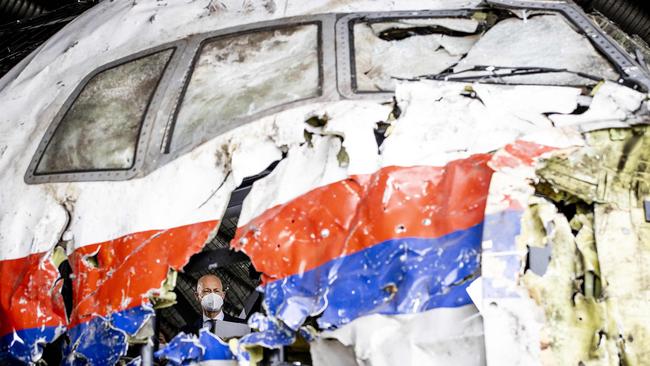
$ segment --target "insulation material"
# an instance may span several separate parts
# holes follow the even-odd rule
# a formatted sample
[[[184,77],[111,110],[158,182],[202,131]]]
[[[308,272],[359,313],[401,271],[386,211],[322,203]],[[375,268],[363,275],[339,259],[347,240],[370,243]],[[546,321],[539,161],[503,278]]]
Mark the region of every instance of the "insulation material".
[[[588,133],[563,147],[578,146],[546,153],[547,158],[536,164],[531,159],[522,159],[507,153],[497,154],[491,164],[496,170],[488,201],[488,212],[495,210],[500,220],[486,223],[483,242],[484,316],[488,362],[500,364],[555,364],[562,363],[596,365],[644,364],[648,347],[647,338],[650,321],[645,313],[638,310],[648,303],[647,293],[648,228],[643,218],[642,198],[648,195],[647,149],[648,139],[647,126],[620,130],[606,129]],[[533,256],[531,248],[551,248],[551,259],[543,274],[525,270],[526,256]],[[510,202],[506,208],[502,203],[507,196]],[[546,198],[531,196],[535,191]],[[503,348],[515,350],[505,354]],[[539,182],[533,187],[529,182]]]
[[[482,256],[482,287],[483,304],[480,309],[484,320],[486,354],[487,364],[539,364],[539,333],[543,314],[533,306],[533,302],[518,285],[520,270],[524,267],[527,251],[517,246],[517,237],[522,230],[523,212],[530,197],[535,193],[529,182],[534,180],[536,163],[541,158],[559,149],[577,146],[583,143],[582,137],[576,131],[549,129],[525,137],[497,151],[489,164],[496,171],[493,175],[486,207],[486,221],[483,229]],[[510,352],[502,352],[506,348]]]
[[[549,236],[554,249],[559,252],[550,263],[555,271],[540,278],[529,273],[524,278],[531,295],[548,316],[572,305],[575,316],[545,322],[542,342],[549,340],[550,346],[542,351],[542,357],[549,360],[570,359],[587,364],[648,364],[647,354],[650,347],[650,315],[637,311],[650,302],[650,290],[648,286],[650,255],[650,225],[644,221],[642,200],[650,194],[650,170],[647,163],[650,159],[650,130],[646,126],[623,130],[601,130],[586,134],[587,146],[571,154],[570,158],[559,154],[548,160],[538,171],[543,184],[549,184],[563,195],[550,198],[570,203],[577,200],[577,212],[570,221],[563,215],[553,218],[557,228]],[[565,283],[555,291],[548,292],[549,282]],[[579,291],[575,290],[575,281],[581,282]],[[562,281],[553,281],[552,275],[559,277]],[[574,337],[560,338],[563,333]],[[593,204],[593,208],[579,203]]]
[[[467,70],[477,66],[514,67],[541,67],[563,69],[571,71],[585,72],[609,80],[618,80],[618,75],[606,59],[598,53],[584,36],[575,31],[567,21],[560,15],[541,15],[526,19],[510,18],[500,21],[486,32],[469,52],[454,68],[455,72]],[[558,85],[580,85],[594,82],[574,74],[560,73],[528,75],[503,78],[510,83]]]

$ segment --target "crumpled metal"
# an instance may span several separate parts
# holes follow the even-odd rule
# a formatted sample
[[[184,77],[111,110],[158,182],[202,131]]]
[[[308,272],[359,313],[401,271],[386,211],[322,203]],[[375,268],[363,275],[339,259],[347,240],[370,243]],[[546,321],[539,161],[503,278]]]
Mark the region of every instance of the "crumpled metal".
[[[201,361],[224,360],[236,360],[228,345],[222,341],[215,335],[205,329],[201,329],[198,337],[182,332],[177,335],[161,350],[155,352],[154,357],[159,361],[165,361],[167,365],[180,366],[190,365]]]
[[[336,329],[362,316],[373,314],[391,315],[417,313],[440,307],[460,307],[472,303],[465,289],[479,272],[482,229],[485,204],[492,172],[487,163],[492,155],[480,154],[464,159],[453,161],[443,167],[388,167],[368,176],[354,177],[319,188],[264,213],[239,230],[233,244],[247,252],[258,269],[264,270],[264,307],[269,317],[257,321],[259,332],[247,336],[242,342],[274,348],[289,343],[308,317],[313,315],[322,329]]]

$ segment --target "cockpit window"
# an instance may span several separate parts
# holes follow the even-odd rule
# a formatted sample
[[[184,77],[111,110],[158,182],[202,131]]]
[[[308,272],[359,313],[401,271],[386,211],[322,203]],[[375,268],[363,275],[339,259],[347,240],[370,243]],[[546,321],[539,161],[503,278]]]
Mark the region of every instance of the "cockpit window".
[[[353,89],[357,92],[393,91],[396,79],[412,79],[421,78],[466,81],[483,81],[518,84],[565,85],[591,85],[602,79],[616,80],[619,76],[610,63],[594,48],[586,37],[577,31],[560,14],[540,13],[521,18],[511,14],[478,13],[471,18],[412,18],[381,20],[368,20],[360,19],[352,23],[351,32],[353,39],[353,70],[352,77]]]
[[[140,129],[147,108],[165,68],[174,50],[170,49],[134,60],[100,72],[89,80],[62,119],[47,147],[36,169],[36,174],[46,174],[72,172],[106,170],[122,170],[131,168],[134,164],[136,147]]]
[[[528,19],[510,18],[502,20],[489,29],[454,68],[456,73],[482,66],[521,68],[536,68],[550,70],[567,70],[563,72],[533,73],[509,77],[508,82],[523,84],[582,85],[589,82],[583,73],[602,79],[616,80],[619,76],[608,61],[594,48],[586,37],[576,31],[562,16],[553,14],[535,16]]]
[[[395,78],[409,78],[426,74],[438,74],[455,65],[469,50],[479,38],[478,21],[471,19],[437,18],[418,18],[414,19],[399,19],[377,22],[358,22],[353,25],[354,45],[354,63],[356,90],[363,92],[394,90]]]
[[[319,26],[315,24],[300,25],[226,36],[209,41],[202,46],[178,111],[171,139],[172,151],[205,137],[207,128],[213,132],[216,124],[218,133],[225,131],[238,119],[248,117],[273,107],[296,101],[319,96],[321,91],[319,56]]]

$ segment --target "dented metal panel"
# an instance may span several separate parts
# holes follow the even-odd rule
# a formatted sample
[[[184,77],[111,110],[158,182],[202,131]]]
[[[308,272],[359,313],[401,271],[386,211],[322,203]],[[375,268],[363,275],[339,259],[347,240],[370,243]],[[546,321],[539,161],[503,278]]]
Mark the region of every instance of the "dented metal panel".
[[[55,340],[65,331],[66,318],[60,291],[60,283],[56,284],[58,272],[49,253],[36,253],[27,257],[0,261],[0,276],[3,280],[0,286],[0,335],[0,362],[28,363],[33,360],[40,359],[45,345]]]
[[[320,314],[319,325],[325,329],[337,327],[363,315],[373,313],[394,314],[423,311],[434,307],[466,305],[469,301],[462,284],[478,270],[478,252],[475,247],[480,241],[476,232],[480,231],[484,200],[491,172],[485,165],[488,157],[477,155],[466,160],[451,163],[443,168],[418,167],[398,169],[384,169],[370,176],[353,177],[310,192],[285,205],[273,208],[241,228],[236,245],[244,250],[267,279],[265,305],[268,312],[282,319],[290,328],[297,329],[309,315]],[[455,194],[445,199],[441,194],[445,187],[455,186]]]
[[[201,330],[198,337],[187,335],[181,332],[162,349],[155,353],[156,359],[166,364],[175,366],[196,364],[203,365],[214,365],[216,364],[225,366],[238,364],[237,363],[229,345],[225,343],[213,334],[205,330]]]
[[[468,70],[477,65],[489,65],[497,67],[542,67],[575,71],[580,71],[609,80],[618,80],[618,75],[606,59],[597,52],[585,37],[574,30],[568,22],[559,15],[539,15],[525,19],[511,18],[500,21],[482,36],[468,53],[466,57],[454,67],[454,72]],[[507,82],[523,84],[573,85],[579,85],[590,81],[573,74],[544,74],[540,75],[513,76],[507,78]],[[504,43],[509,46],[503,48]]]
[[[320,329],[341,329],[323,333],[313,341],[320,345],[321,339],[334,338],[353,348],[357,362],[380,364],[399,358],[422,362],[446,362],[437,357],[434,346],[411,358],[393,341],[393,347],[383,343],[381,347],[363,337],[343,336],[349,332],[360,333],[363,315],[380,314],[381,322],[402,324],[396,329],[411,329],[413,336],[422,332],[398,321],[400,314],[419,314],[420,319],[430,311],[433,320],[449,308],[468,311],[467,322],[475,313],[465,288],[478,273],[477,260],[479,252],[470,248],[480,243],[484,208],[480,201],[486,198],[492,170],[486,167],[492,155],[472,155],[515,137],[519,134],[550,128],[543,114],[553,110],[571,112],[577,103],[578,93],[573,88],[557,88],[558,95],[567,95],[549,100],[524,122],[515,117],[517,110],[510,112],[493,104],[479,104],[459,122],[456,108],[465,110],[476,100],[465,94],[466,86],[457,83],[399,84],[397,94],[400,117],[393,122],[378,155],[365,155],[366,159],[374,157],[384,167],[369,175],[356,175],[332,182],[332,173],[351,166],[356,156],[351,156],[349,162],[338,159],[340,148],[337,139],[323,139],[314,134],[307,143],[290,151],[272,174],[256,183],[245,203],[238,236],[232,243],[246,252],[265,277],[265,309],[269,317],[264,332],[244,337],[242,344],[280,347],[291,342],[308,317],[316,317]],[[440,338],[457,355],[466,354],[468,346],[477,357],[464,359],[469,364],[482,362],[482,336],[480,332],[454,345]],[[311,168],[325,180],[312,180],[312,190],[289,192],[281,183],[298,172],[309,177]],[[498,94],[505,98],[522,98],[521,92],[533,97],[545,87],[518,87],[510,94]],[[307,120],[308,130],[322,133],[334,119]],[[489,145],[475,144],[478,139],[498,127],[501,120],[505,128],[492,132],[503,140],[493,139]],[[476,94],[503,93],[510,87],[482,88],[477,85]],[[408,167],[414,163],[445,164],[438,168],[430,166]],[[310,162],[310,171],[296,164],[306,157]],[[509,149],[515,154],[526,157],[525,150]],[[494,122],[483,125],[477,121],[487,121],[494,112]],[[466,220],[460,226],[456,227],[453,220]],[[537,126],[531,128],[531,121],[539,121]],[[456,117],[455,124],[445,120]]]
[[[632,310],[645,305],[646,232],[641,205],[647,198],[647,134],[643,128],[582,133],[608,125],[627,127],[647,119],[646,94],[606,82],[593,89],[551,86],[521,86],[439,81],[397,82],[393,102],[378,93],[364,101],[339,101],[336,81],[348,87],[351,79],[334,79],[335,67],[348,68],[349,62],[316,64],[300,56],[314,57],[314,27],[303,24],[301,36],[283,43],[295,64],[306,67],[310,82],[290,80],[301,92],[295,98],[313,97],[315,69],[322,67],[325,98],[276,109],[267,116],[256,118],[264,106],[224,102],[238,113],[252,113],[250,123],[216,136],[206,132],[192,136],[185,154],[163,156],[171,118],[183,82],[164,83],[152,122],[138,158],[148,157],[149,173],[128,181],[68,182],[27,185],[21,180],[38,139],[84,76],[108,62],[186,37],[189,51],[180,56],[174,76],[184,79],[194,53],[207,36],[228,36],[205,31],[254,31],[256,21],[281,22],[283,17],[341,12],[383,10],[409,11],[474,8],[476,1],[377,2],[196,2],[181,4],[142,1],[100,4],[92,14],[108,21],[98,30],[79,37],[92,18],[83,17],[49,44],[0,94],[3,111],[0,165],[2,214],[0,218],[0,273],[21,276],[0,287],[0,359],[26,363],[38,361],[43,346],[65,333],[71,342],[64,348],[66,364],[114,364],[132,344],[151,337],[154,308],[171,304],[176,273],[215,234],[232,192],[246,178],[279,161],[272,173],[256,182],[244,203],[234,246],[249,254],[263,276],[264,314],[254,314],[248,324],[257,330],[228,347],[206,332],[195,338],[182,334],[157,353],[157,357],[178,364],[218,361],[255,364],[261,349],[287,346],[299,339],[311,342],[314,360],[323,360],[327,342],[346,348],[346,361],[367,365],[412,364],[537,364],[567,358],[585,362],[644,361],[647,319]],[[476,19],[401,19],[402,13],[390,22],[373,22],[367,35],[375,42],[378,32],[440,26],[455,32],[475,32]],[[524,243],[547,245],[550,238],[559,243],[544,274],[520,273],[527,254]],[[473,39],[419,36],[402,44],[426,42],[451,56],[473,51]],[[66,258],[73,269],[72,313],[68,318],[61,300],[57,267]],[[573,220],[566,219],[551,201],[566,199],[545,191],[539,181],[584,201]],[[334,48],[334,13],[323,17],[322,51],[331,62],[343,50]],[[539,22],[565,21],[553,14],[508,21],[530,31]],[[552,317],[571,305],[588,315],[584,320]],[[469,296],[468,287],[482,273],[482,294]],[[585,145],[588,152],[566,158],[566,148]],[[74,60],[99,49],[98,57],[80,65]],[[615,249],[605,244],[622,238],[631,238]],[[530,201],[536,188],[547,200]],[[270,88],[267,79],[261,88],[282,94],[287,90]],[[571,29],[573,40],[584,45],[586,40]],[[221,82],[213,97],[232,85]]]
[[[531,159],[527,164],[515,163],[516,170],[508,171],[502,163],[496,163],[496,168],[512,179],[521,187],[522,195],[514,198],[509,221],[515,228],[504,235],[498,235],[487,226],[484,235],[484,278],[489,280],[484,287],[485,305],[486,335],[492,335],[492,341],[488,342],[488,360],[495,362],[521,362],[525,359],[536,364],[555,364],[559,362],[590,364],[643,364],[648,347],[644,344],[650,323],[644,313],[637,311],[647,292],[644,285],[647,233],[642,216],[642,199],[647,193],[645,160],[646,126],[618,130],[607,129],[587,133],[572,144],[577,147],[546,153],[546,157],[536,164]],[[527,248],[550,246],[551,259],[543,274],[526,270],[525,258],[533,253]],[[506,187],[498,184],[490,194],[490,200],[497,200]],[[502,355],[497,350],[503,347],[513,347],[519,351],[511,355]],[[534,186],[525,180],[526,175],[534,180]],[[544,197],[531,197],[534,192]]]
[[[354,64],[356,88],[359,92],[378,91],[394,91],[395,78],[410,78],[426,74],[437,74],[453,66],[468,52],[479,37],[475,34],[478,23],[472,19],[463,19],[443,18],[437,19],[408,20],[374,23],[359,22],[353,24],[354,48]],[[441,34],[417,34],[417,30],[424,27],[448,29],[467,29],[457,33],[466,32],[466,36],[449,36]],[[470,23],[469,30],[465,24]],[[454,27],[455,22],[460,25]]]

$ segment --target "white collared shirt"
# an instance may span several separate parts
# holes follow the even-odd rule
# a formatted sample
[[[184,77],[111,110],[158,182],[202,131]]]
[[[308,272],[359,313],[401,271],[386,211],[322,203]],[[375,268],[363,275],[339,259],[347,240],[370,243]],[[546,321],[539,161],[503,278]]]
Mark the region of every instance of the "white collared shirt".
[[[224,314],[222,310],[217,316],[217,317],[213,319],[217,320],[223,320],[224,318]],[[213,318],[210,318],[203,313],[202,315],[203,317],[203,324],[205,324],[205,322],[212,319]]]
[[[224,317],[224,314],[222,310],[215,318],[210,318],[203,313],[202,316],[203,316],[203,320],[202,327],[204,328],[208,328],[213,332],[216,330],[211,328],[210,320],[223,321]]]

